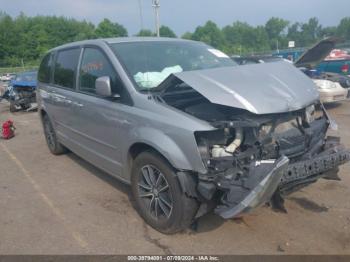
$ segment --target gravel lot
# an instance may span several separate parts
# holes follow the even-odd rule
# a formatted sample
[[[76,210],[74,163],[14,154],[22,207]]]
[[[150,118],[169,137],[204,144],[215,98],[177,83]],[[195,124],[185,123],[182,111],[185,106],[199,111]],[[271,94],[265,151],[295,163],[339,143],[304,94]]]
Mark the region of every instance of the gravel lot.
[[[128,186],[107,175],[72,153],[61,156],[51,156],[46,145],[37,113],[9,113],[9,105],[4,100],[0,105],[0,123],[9,118],[13,119],[17,128],[16,137],[8,141],[0,140],[0,254],[350,254],[350,164],[343,166],[340,173],[341,182],[322,180],[290,196],[285,203],[289,214],[275,213],[267,207],[262,207],[241,219],[229,220],[225,221],[212,214],[201,218],[196,232],[190,230],[186,232],[170,236],[160,234],[145,224],[133,208]],[[345,144],[350,148],[350,101],[328,107],[330,114],[336,119],[339,126],[337,134],[341,136]]]

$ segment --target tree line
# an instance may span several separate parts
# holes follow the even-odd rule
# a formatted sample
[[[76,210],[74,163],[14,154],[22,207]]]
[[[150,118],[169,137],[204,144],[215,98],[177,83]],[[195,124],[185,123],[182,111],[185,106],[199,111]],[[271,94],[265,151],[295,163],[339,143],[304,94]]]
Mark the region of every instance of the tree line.
[[[121,37],[128,36],[127,29],[121,24],[105,19],[96,26],[90,22],[78,20],[71,18],[52,16],[39,16],[29,17],[22,13],[16,17],[12,17],[4,12],[0,12],[0,67],[37,65],[42,56],[51,48],[70,42],[87,39],[110,37]],[[213,22],[209,21],[198,27],[192,32],[188,32],[178,37],[170,27],[162,25],[160,29],[160,35],[164,37],[177,37],[205,42],[230,54],[241,54],[286,48],[289,41],[295,41],[297,47],[309,46],[327,36],[338,36],[350,41],[350,17],[343,18],[337,26],[323,27],[316,18],[311,18],[305,23],[292,23],[280,18],[272,17],[264,25],[252,26],[247,23],[238,21],[221,28]],[[153,31],[146,29],[142,29],[135,35],[140,36],[154,36]]]

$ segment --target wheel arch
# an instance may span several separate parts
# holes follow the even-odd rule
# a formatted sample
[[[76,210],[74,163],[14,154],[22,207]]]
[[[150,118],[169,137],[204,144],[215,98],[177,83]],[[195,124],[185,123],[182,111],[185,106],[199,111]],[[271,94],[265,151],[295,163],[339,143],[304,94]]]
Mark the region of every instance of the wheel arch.
[[[148,149],[156,152],[168,161],[173,168],[180,170],[193,170],[193,166],[187,157],[185,153],[181,147],[174,139],[160,130],[152,127],[142,127],[133,130],[129,133],[133,135],[129,139],[127,149],[127,155],[123,157],[127,163],[130,164],[128,157],[134,155]]]
[[[157,154],[165,160],[170,166],[174,167],[172,163],[170,162],[168,158],[163,155],[160,151],[160,150],[153,146],[147,143],[143,142],[136,142],[130,146],[128,151],[127,158],[127,162],[128,172],[131,172],[132,166],[134,161],[138,155],[146,151],[150,151],[155,153]]]

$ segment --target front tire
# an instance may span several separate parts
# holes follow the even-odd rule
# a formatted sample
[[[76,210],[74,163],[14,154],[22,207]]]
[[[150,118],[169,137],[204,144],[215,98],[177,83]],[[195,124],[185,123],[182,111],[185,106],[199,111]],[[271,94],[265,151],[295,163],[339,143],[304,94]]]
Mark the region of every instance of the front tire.
[[[43,122],[44,132],[47,144],[51,153],[55,155],[58,155],[63,154],[67,152],[67,149],[60,143],[58,141],[56,133],[48,116],[44,114],[43,118]]]
[[[196,200],[188,197],[183,193],[173,168],[163,157],[156,153],[151,151],[145,151],[137,156],[133,164],[131,178],[132,190],[136,205],[137,210],[140,215],[150,226],[159,231],[166,234],[172,234],[183,230],[189,227],[192,222],[199,205]]]

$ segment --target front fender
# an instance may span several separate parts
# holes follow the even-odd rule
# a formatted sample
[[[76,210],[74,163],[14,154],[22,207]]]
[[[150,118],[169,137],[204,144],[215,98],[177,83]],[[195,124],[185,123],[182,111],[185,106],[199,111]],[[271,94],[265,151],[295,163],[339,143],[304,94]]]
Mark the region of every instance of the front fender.
[[[178,169],[183,170],[193,170],[193,167],[190,162],[187,158],[186,155],[174,140],[160,130],[150,127],[142,127],[131,132],[132,135],[130,139],[129,148],[136,143],[143,143],[148,145],[154,148],[168,160],[172,166]]]

